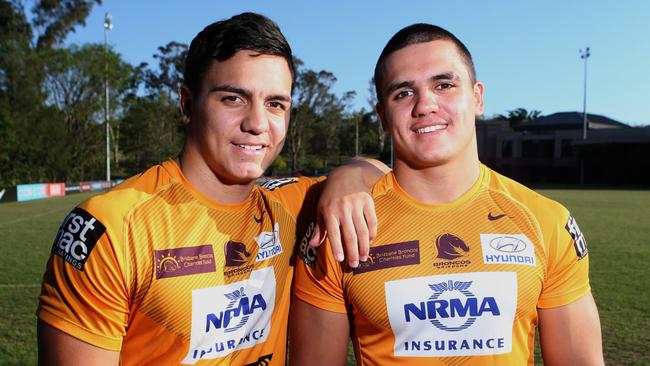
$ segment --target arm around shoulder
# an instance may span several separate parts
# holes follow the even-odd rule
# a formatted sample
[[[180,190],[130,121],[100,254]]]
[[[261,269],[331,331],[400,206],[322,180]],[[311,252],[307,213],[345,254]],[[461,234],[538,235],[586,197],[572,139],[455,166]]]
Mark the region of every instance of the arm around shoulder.
[[[579,366],[604,365],[602,349],[602,338],[598,311],[592,295],[588,293],[576,301],[563,306],[552,308],[538,309],[540,340],[544,362],[545,365],[575,365]]]
[[[317,308],[295,297],[292,303],[290,326],[290,365],[335,366],[339,365],[343,366],[346,362],[349,337],[349,325],[347,315],[342,313],[333,312]]]
[[[309,245],[317,246],[324,240],[326,231],[335,257],[338,261],[342,261],[345,255],[350,266],[357,267],[359,259],[365,262],[369,251],[369,243],[376,237],[377,223],[374,205],[370,192],[373,185],[390,170],[386,165],[377,160],[358,157],[352,159],[345,164],[337,168],[330,173],[322,191],[318,205],[318,222]]]
[[[39,319],[37,327],[38,347],[38,365],[56,366],[60,365],[73,366],[79,365],[100,366],[119,365],[119,352],[101,348],[82,341],[55,328],[40,320]]]

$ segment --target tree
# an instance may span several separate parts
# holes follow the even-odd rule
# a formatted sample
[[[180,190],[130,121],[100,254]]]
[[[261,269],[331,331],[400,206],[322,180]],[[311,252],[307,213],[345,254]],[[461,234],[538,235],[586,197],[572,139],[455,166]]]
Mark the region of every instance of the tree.
[[[31,25],[21,1],[0,0],[0,141],[0,184],[7,185],[42,181],[65,180],[69,178],[68,172],[72,164],[70,150],[79,143],[66,129],[64,114],[52,103],[47,102],[49,97],[45,86],[46,80],[46,70],[45,63],[50,55],[50,48],[62,42],[75,26],[83,24],[93,5],[99,1],[61,0],[43,0],[33,3]],[[35,33],[38,37],[36,44],[31,44]]]
[[[332,73],[324,70],[319,72],[302,68],[303,62],[296,58],[297,74],[294,92],[291,119],[287,134],[287,142],[284,150],[290,163],[291,170],[295,172],[306,168],[305,163],[306,155],[311,151],[316,151],[320,155],[325,154],[325,159],[318,161],[313,161],[310,168],[320,169],[326,167],[330,158],[330,150],[334,149],[333,139],[343,113],[354,97],[354,92],[347,92],[341,97],[337,97],[331,90],[337,79]]]
[[[514,129],[522,124],[532,120],[537,119],[541,115],[541,111],[537,110],[528,111],[524,108],[516,108],[518,109],[508,111],[506,116],[501,114],[497,115],[497,119],[505,120],[509,121],[510,128]]]
[[[165,92],[171,102],[175,103],[178,99],[178,92],[183,80],[184,63],[188,49],[188,45],[173,41],[163,46],[158,47],[158,53],[154,54],[154,58],[158,60],[158,70],[148,70],[145,74],[145,81],[146,87],[150,95],[157,94]]]
[[[42,104],[45,99],[45,95],[42,91],[41,82],[44,76],[39,55],[30,45],[32,32],[21,4],[16,2],[0,1],[0,142],[0,185],[14,185],[21,182],[25,182],[42,169],[37,166],[30,172],[29,160],[33,160],[30,156],[26,156],[28,149],[34,149],[36,145],[32,134],[34,127],[41,126],[42,118],[48,118],[45,114],[41,113]]]
[[[124,115],[121,126],[122,130],[120,143],[124,154],[123,165],[128,175],[145,169],[154,164],[176,156],[180,149],[182,140],[180,111],[175,104],[170,104],[168,98],[164,95],[138,97],[130,101],[129,106]]]
[[[119,55],[98,44],[85,44],[87,45],[47,50],[47,60],[46,69],[47,75],[45,86],[49,96],[48,103],[63,112],[65,129],[79,142],[74,144],[71,158],[75,163],[71,165],[69,179],[79,180],[100,177],[104,169],[105,133],[103,127],[105,98],[104,93],[105,81],[107,77],[111,91],[110,100],[112,121],[117,121],[121,110],[122,101],[129,92],[131,74],[134,68],[122,60]],[[117,144],[114,144],[113,159],[117,162],[118,155]],[[112,127],[113,135],[117,135],[118,125],[114,123]]]
[[[85,25],[85,20],[90,13],[94,4],[101,4],[102,0],[41,0],[36,2],[32,10],[34,16],[33,21],[34,26],[38,31],[37,48],[50,48],[61,43],[70,32],[73,32],[75,27],[79,25]]]

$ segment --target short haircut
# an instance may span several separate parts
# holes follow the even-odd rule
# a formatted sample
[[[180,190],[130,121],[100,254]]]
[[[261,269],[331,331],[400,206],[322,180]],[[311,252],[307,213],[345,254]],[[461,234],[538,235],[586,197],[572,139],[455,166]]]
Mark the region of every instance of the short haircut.
[[[411,45],[416,44],[425,43],[438,40],[445,40],[453,42],[464,61],[468,69],[472,83],[476,83],[476,73],[471,54],[464,44],[450,32],[440,27],[430,24],[418,23],[406,27],[397,32],[388,42],[384,48],[377,62],[374,73],[374,80],[377,96],[378,103],[383,104],[382,84],[384,80],[384,74],[385,62],[388,56],[394,52]]]
[[[286,39],[275,22],[265,16],[255,13],[247,12],[231,17],[230,19],[218,21],[205,27],[192,41],[185,60],[184,85],[194,94],[198,93],[204,74],[210,66],[213,60],[225,61],[232,57],[235,53],[241,50],[249,50],[264,55],[270,55],[282,57],[286,60],[292,77],[292,86],[295,79],[295,67],[291,49]]]

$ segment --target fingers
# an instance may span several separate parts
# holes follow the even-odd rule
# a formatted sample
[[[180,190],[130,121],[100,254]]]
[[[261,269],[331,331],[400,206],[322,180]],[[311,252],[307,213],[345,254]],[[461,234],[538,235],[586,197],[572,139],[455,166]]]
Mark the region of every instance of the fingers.
[[[345,259],[348,265],[352,268],[358,267],[360,261],[366,261],[369,255],[370,242],[377,236],[377,220],[375,212],[374,202],[369,194],[364,193],[350,196],[343,200],[337,200],[328,204],[320,204],[318,218],[314,233],[309,243],[312,246],[319,246],[327,234],[332,252],[336,260],[341,262]]]
[[[369,196],[366,202],[363,207],[363,217],[365,220],[365,224],[364,228],[367,230],[368,236],[367,241],[359,241],[359,253],[361,261],[366,261],[369,255],[369,249],[370,245],[375,239],[377,235],[377,221],[375,209],[374,202]]]
[[[357,231],[356,225],[362,221],[365,228],[365,220],[360,220],[355,213],[355,207],[353,206],[346,210],[347,214],[339,218],[340,222],[340,234],[344,248],[347,262],[350,267],[355,268],[358,266],[359,260],[358,243],[359,237]],[[367,232],[365,235],[367,241]]]
[[[341,240],[339,228],[339,222],[337,218],[333,216],[323,216],[326,227],[327,235],[334,258],[339,262],[342,262],[344,258],[343,249],[342,250]]]
[[[325,224],[322,219],[322,215],[318,214],[313,234],[308,244],[313,247],[317,247],[321,245],[326,238],[327,234],[327,230],[325,228]]]

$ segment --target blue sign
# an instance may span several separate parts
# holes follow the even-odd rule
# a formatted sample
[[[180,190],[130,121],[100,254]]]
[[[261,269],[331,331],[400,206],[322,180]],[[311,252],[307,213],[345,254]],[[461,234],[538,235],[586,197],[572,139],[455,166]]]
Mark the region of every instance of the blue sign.
[[[16,186],[17,192],[17,201],[25,201],[38,199],[42,199],[47,197],[46,190],[46,184],[20,184]]]

